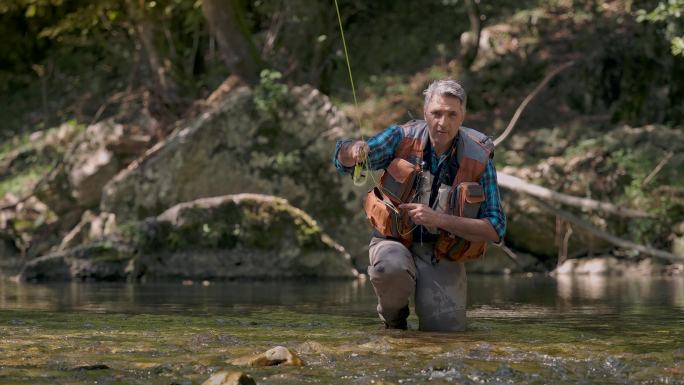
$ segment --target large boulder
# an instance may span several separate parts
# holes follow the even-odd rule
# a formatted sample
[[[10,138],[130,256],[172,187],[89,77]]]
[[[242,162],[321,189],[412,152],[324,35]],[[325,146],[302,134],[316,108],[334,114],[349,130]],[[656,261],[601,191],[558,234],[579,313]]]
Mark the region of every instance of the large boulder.
[[[120,226],[118,231],[76,247],[68,248],[30,261],[18,276],[18,280],[29,281],[52,280],[135,280],[153,278],[209,279],[320,278],[354,278],[356,274],[348,253],[323,232],[311,217],[282,198],[253,194],[240,194],[201,199],[176,205],[159,215],[141,222]],[[110,214],[84,219],[90,230],[81,230],[79,237],[86,237],[95,227],[105,228],[106,224],[96,224],[102,220],[112,220]]]
[[[343,248],[322,232],[317,223],[308,215],[281,198],[256,194],[239,194],[200,199],[171,207],[153,220],[147,220],[135,231],[141,254],[136,263],[136,274],[151,277],[173,277],[211,279],[254,278],[288,278],[311,277],[352,278],[356,275],[349,256]]]
[[[90,208],[95,208],[99,205],[103,186],[123,168],[140,155],[151,145],[151,137],[147,135],[137,135],[131,132],[129,128],[117,122],[113,119],[108,119],[90,126],[78,135],[64,155],[62,161],[51,171],[46,180],[36,192],[36,196],[44,202],[59,216],[64,228],[68,230],[77,223],[83,212]]]
[[[104,187],[100,210],[116,214],[119,224],[158,215],[173,205],[205,197],[242,193],[256,193],[280,196],[313,216],[326,232],[355,253],[362,250],[368,239],[368,229],[361,211],[360,189],[353,189],[349,180],[344,180],[336,173],[331,161],[335,139],[353,132],[353,126],[348,118],[334,107],[328,98],[316,90],[306,86],[296,87],[277,95],[265,94],[261,85],[254,90],[244,87],[234,89],[201,115],[183,125],[165,141],[159,143],[140,159],[121,172]]]

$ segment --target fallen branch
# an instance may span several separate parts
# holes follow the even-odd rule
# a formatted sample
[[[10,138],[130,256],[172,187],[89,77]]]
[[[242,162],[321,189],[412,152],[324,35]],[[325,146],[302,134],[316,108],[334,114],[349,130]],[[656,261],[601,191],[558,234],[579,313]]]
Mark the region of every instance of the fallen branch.
[[[592,235],[607,241],[614,245],[625,248],[634,250],[639,252],[668,260],[674,262],[684,262],[684,256],[676,255],[666,251],[635,243],[615,236],[604,231],[568,212],[554,207],[537,198],[533,198],[538,205],[545,210],[550,212],[573,224],[578,227],[590,232]]]
[[[642,185],[642,186],[646,186],[662,169],[669,161],[672,157],[673,157],[674,153],[673,151],[669,151],[666,155],[659,163],[649,175],[643,180]]]
[[[547,74],[546,76],[528,96],[523,101],[516,110],[513,117],[504,131],[499,137],[494,140],[494,145],[496,146],[506,139],[507,137],[512,131],[519,118],[526,107],[530,102],[552,78],[562,71],[574,64],[574,61],[570,61],[556,68]]]
[[[506,188],[518,192],[526,193],[535,197],[553,201],[568,205],[591,210],[597,210],[618,215],[623,217],[640,218],[646,218],[651,215],[643,211],[626,208],[615,205],[611,203],[598,201],[587,198],[581,198],[557,192],[541,186],[530,183],[511,175],[500,172],[497,172],[498,186]]]
[[[493,244],[496,246],[500,248],[515,264],[521,267],[523,267],[522,266],[516,254],[509,248],[505,245],[505,244],[502,243],[498,244]]]

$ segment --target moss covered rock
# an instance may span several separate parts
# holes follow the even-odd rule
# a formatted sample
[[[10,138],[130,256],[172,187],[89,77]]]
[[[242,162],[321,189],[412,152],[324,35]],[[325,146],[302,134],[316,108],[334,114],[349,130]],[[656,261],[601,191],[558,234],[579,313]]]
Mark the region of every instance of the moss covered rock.
[[[176,277],[206,279],[326,277],[351,278],[355,276],[349,256],[343,248],[322,232],[318,224],[308,215],[281,198],[256,194],[239,194],[200,199],[176,205],[154,219],[148,219],[134,230],[140,253],[135,265],[135,275],[153,277]]]
[[[176,205],[156,217],[122,226],[115,232],[96,240],[32,260],[25,265],[18,278],[23,281],[64,280],[135,280],[151,278],[224,279],[309,278],[354,278],[356,274],[346,250],[323,233],[317,223],[308,215],[281,198],[255,194],[240,194],[201,199]]]
[[[335,108],[327,97],[311,87],[290,88],[262,85],[253,90],[245,87],[233,90],[204,113],[183,125],[165,141],[160,143],[144,157],[135,162],[106,185],[103,192],[100,210],[115,213],[120,223],[156,216],[175,204],[200,198],[241,193],[256,193],[280,196],[304,210],[318,221],[325,231],[348,248],[366,244],[368,229],[361,211],[360,190],[354,190],[344,185],[351,185],[336,173],[331,161],[335,139],[349,134],[353,129],[349,119]],[[216,242],[232,242],[229,237]]]
[[[70,249],[46,255],[29,261],[23,268],[17,277],[18,281],[57,281],[62,280],[99,281],[106,280],[110,281],[125,280],[129,274],[129,264],[134,256],[134,249],[131,244],[124,242],[103,241],[83,245]]]

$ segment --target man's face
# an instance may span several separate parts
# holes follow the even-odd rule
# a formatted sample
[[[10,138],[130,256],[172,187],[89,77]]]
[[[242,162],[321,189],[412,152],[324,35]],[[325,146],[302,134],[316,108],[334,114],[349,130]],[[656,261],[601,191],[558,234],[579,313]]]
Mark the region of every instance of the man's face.
[[[461,125],[465,117],[460,99],[451,96],[433,95],[424,112],[425,119],[428,125],[430,139],[437,153],[441,154],[447,150],[456,136]]]

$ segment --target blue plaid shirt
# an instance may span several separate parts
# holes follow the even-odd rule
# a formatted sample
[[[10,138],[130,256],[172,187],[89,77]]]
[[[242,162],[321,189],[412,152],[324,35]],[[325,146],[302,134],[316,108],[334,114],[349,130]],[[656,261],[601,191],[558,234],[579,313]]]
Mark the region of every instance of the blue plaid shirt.
[[[485,193],[485,200],[480,207],[478,217],[486,219],[490,222],[502,241],[506,231],[506,218],[503,212],[498,187],[495,167],[493,162],[490,158],[479,182]],[[374,170],[385,169],[394,158],[395,152],[403,137],[402,128],[394,124],[366,141],[370,149],[369,160],[369,167]],[[436,175],[440,164],[447,159],[450,150],[439,156],[435,153],[432,146],[428,146],[426,158],[430,160],[429,167],[432,174]],[[342,174],[349,174],[353,171],[353,167],[345,167],[338,161],[338,155],[342,145],[352,142],[352,139],[338,141],[333,159],[335,167]],[[458,142],[454,139],[453,147]]]

